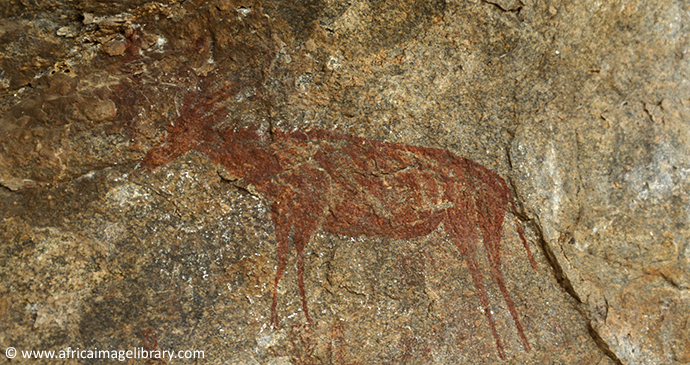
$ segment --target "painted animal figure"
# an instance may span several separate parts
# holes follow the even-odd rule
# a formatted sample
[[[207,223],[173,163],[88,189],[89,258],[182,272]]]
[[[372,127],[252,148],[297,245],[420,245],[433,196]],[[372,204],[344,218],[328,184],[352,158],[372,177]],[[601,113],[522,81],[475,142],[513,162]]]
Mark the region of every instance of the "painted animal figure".
[[[525,351],[531,350],[507,288],[501,268],[501,233],[506,211],[515,209],[511,193],[504,179],[481,165],[445,150],[376,141],[319,130],[286,132],[278,130],[264,132],[257,128],[216,128],[224,112],[222,108],[208,115],[211,106],[229,92],[227,88],[203,100],[195,100],[196,106],[184,106],[165,143],[150,150],[141,164],[149,170],[166,163],[192,149],[204,154],[224,167],[239,186],[263,196],[270,206],[277,239],[277,269],[272,295],[271,319],[274,326],[278,328],[277,287],[285,271],[291,235],[296,250],[298,287],[306,320],[312,322],[306,300],[303,271],[305,248],[316,231],[321,230],[334,234],[349,236],[379,236],[407,239],[428,235],[443,222],[445,230],[465,260],[493,335],[500,358],[506,358],[491,312],[483,277],[478,264],[477,251],[481,236],[493,278],[507,304]],[[536,265],[517,219],[516,227],[532,266],[536,271]]]

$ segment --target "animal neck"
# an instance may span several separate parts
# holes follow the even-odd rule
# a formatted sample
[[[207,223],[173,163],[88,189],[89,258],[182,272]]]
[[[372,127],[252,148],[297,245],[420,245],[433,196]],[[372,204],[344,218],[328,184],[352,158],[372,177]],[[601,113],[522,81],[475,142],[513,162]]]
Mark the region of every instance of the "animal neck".
[[[236,130],[230,130],[219,133],[224,143],[210,148],[206,151],[208,156],[217,162],[225,166],[230,173],[243,180],[244,183],[253,185],[260,189],[268,184],[280,171],[280,166],[271,148],[270,143],[264,135],[255,128],[243,128]]]
[[[280,173],[280,167],[277,160],[270,149],[265,147],[263,148],[248,148],[244,151],[242,151],[239,162],[243,165],[244,180],[259,187],[259,188],[270,183],[275,176]]]

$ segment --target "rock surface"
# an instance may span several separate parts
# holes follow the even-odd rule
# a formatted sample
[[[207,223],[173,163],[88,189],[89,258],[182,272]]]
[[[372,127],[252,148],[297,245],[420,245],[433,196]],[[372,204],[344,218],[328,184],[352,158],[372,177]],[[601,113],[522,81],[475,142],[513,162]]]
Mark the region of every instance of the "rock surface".
[[[685,364],[690,363],[690,172],[689,5],[682,1],[551,2],[547,1],[220,1],[10,1],[0,14],[0,345],[21,350],[162,350],[204,351],[204,359],[179,359],[188,363],[231,364]],[[282,132],[319,131],[449,153],[475,162],[506,180],[517,208],[508,207],[502,230],[474,234],[501,236],[500,257],[495,257],[486,237],[472,251],[452,238],[453,226],[446,220],[429,233],[402,238],[363,232],[340,235],[319,225],[304,248],[304,304],[298,282],[299,253],[291,230],[284,275],[274,293],[280,253],[274,200],[230,171],[231,161],[218,158],[228,131],[255,128],[269,141]],[[459,187],[468,205],[458,217],[480,217],[497,209],[487,179]],[[271,154],[285,171],[314,164],[317,145],[283,144]],[[266,171],[269,161],[250,155],[237,171]],[[313,178],[293,191],[324,195],[323,179]],[[386,206],[370,200],[372,214],[391,220]],[[538,269],[531,266],[517,227],[522,228]],[[509,296],[500,288],[494,263],[499,261]],[[523,342],[507,296],[511,299],[528,343]],[[20,354],[12,361],[0,355],[0,363],[33,363]],[[400,200],[419,215],[427,206]],[[105,363],[113,360],[71,359],[74,363]],[[382,160],[369,165],[387,171]],[[496,325],[494,336],[486,307]],[[130,358],[130,363],[157,362]]]

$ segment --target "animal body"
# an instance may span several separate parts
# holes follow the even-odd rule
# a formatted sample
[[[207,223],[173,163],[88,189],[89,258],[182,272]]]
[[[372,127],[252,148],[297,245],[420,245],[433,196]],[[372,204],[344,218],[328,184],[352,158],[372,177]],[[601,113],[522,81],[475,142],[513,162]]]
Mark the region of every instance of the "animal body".
[[[500,357],[506,358],[496,329],[477,256],[478,243],[483,242],[491,273],[508,307],[525,351],[531,350],[507,288],[501,268],[501,233],[506,211],[515,209],[511,193],[504,179],[483,166],[445,150],[369,140],[320,130],[304,131],[263,131],[258,128],[216,128],[224,111],[208,114],[209,105],[221,98],[226,91],[207,98],[194,107],[185,106],[164,144],[150,150],[142,162],[149,170],[166,163],[192,149],[204,154],[225,168],[236,184],[261,195],[270,206],[277,242],[277,268],[272,295],[271,320],[276,328],[279,324],[277,309],[277,287],[285,271],[291,238],[296,251],[298,287],[306,320],[312,322],[307,305],[303,274],[304,270],[305,248],[316,231],[321,230],[334,234],[349,236],[379,236],[407,239],[428,235],[442,223],[451,240],[465,260],[493,335]],[[536,265],[517,219],[516,228],[534,270]]]

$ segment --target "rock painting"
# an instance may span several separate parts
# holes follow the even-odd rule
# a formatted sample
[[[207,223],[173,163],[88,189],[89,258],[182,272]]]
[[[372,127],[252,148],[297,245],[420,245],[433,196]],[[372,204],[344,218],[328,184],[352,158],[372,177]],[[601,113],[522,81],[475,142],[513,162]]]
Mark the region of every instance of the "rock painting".
[[[296,250],[298,287],[306,322],[312,323],[306,299],[304,280],[305,248],[317,230],[344,236],[382,236],[400,239],[408,239],[428,235],[441,224],[465,261],[493,335],[500,358],[505,358],[505,353],[493,318],[487,293],[477,257],[478,243],[483,242],[491,273],[508,307],[524,349],[530,352],[530,346],[507,288],[501,266],[501,234],[506,212],[515,210],[511,192],[505,180],[482,165],[442,149],[415,146],[377,141],[321,130],[267,130],[257,127],[221,127],[228,110],[218,104],[238,92],[242,86],[231,84],[209,94],[197,94],[187,97],[174,124],[169,128],[166,140],[149,151],[139,166],[150,171],[192,150],[198,151],[224,167],[231,181],[249,191],[262,197],[270,207],[277,240],[277,268],[272,295],[271,320],[274,327],[279,327],[277,305],[278,285],[284,274],[291,240]],[[516,218],[516,228],[533,269],[538,268]]]

